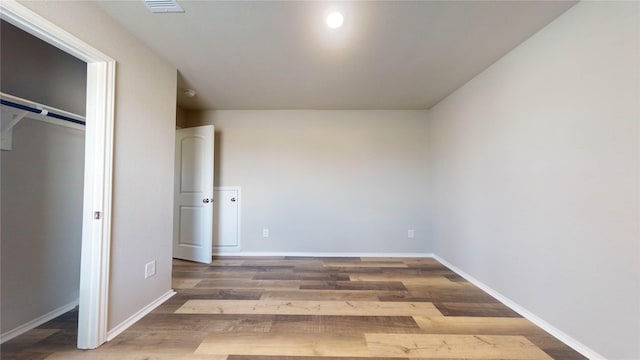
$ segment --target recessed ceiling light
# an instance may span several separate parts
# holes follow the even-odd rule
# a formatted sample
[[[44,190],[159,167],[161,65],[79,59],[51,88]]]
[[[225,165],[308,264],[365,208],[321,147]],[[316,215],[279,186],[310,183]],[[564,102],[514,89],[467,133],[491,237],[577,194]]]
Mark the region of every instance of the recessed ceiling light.
[[[344,19],[343,15],[339,12],[333,12],[327,16],[326,21],[327,25],[332,29],[336,29],[342,26]]]
[[[191,89],[183,89],[183,95],[185,95],[187,97],[195,97],[197,92]]]

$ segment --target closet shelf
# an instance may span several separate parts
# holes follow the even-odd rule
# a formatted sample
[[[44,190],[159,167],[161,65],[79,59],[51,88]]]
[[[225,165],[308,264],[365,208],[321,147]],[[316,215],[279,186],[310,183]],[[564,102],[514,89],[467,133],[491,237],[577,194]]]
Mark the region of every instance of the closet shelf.
[[[27,111],[32,113],[50,117],[82,125],[86,125],[85,117],[74,113],[69,112],[49,106],[43,105],[32,101],[8,94],[0,92],[0,98],[3,108],[8,107]]]
[[[29,118],[45,122],[56,125],[68,127],[80,130],[84,130],[86,123],[85,117],[83,116],[41,104],[12,95],[0,92],[0,102],[2,106],[2,111],[0,119],[0,136],[1,134],[0,147],[3,150],[11,150],[12,146],[12,130],[24,117],[28,116]]]

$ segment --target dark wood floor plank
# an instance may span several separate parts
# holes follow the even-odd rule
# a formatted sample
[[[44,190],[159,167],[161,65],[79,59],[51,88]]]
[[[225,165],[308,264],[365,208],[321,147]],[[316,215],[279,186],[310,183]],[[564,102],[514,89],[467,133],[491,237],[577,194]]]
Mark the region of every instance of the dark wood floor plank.
[[[176,289],[177,294],[164,303],[170,303],[175,300],[180,299],[179,301],[185,298],[190,299],[215,299],[238,300],[255,300],[259,299],[262,293],[262,290],[250,289],[236,289],[230,288],[212,289],[190,288],[185,289]]]
[[[328,290],[265,290],[261,298],[263,300],[307,300],[330,301],[342,300],[363,301],[377,301],[379,293],[390,295],[404,293],[404,291],[366,291]]]
[[[416,294],[410,293],[407,291],[402,292],[398,292],[389,294],[383,294],[378,296],[378,299],[383,302],[390,302],[394,301],[401,302],[434,302],[434,298],[429,294]]]
[[[271,328],[271,332],[278,333],[327,333],[335,334],[344,333],[350,334],[354,333],[413,333],[420,332],[420,329],[411,316],[320,316],[306,315],[302,316],[280,315],[276,315],[273,320],[273,324]]]
[[[526,335],[527,339],[555,359],[570,360],[586,360],[588,359],[544,331],[539,331],[534,334]]]
[[[333,262],[357,262],[361,261],[361,257],[321,257],[299,256],[285,256],[286,261],[287,260],[308,260],[312,261]]]
[[[192,271],[179,271],[173,270],[172,276],[174,279],[179,278],[204,279],[251,279],[258,271],[209,271],[208,269],[206,270],[196,272]]]
[[[466,282],[468,281],[461,276],[456,274],[451,274],[453,275],[443,275],[446,277],[450,280],[456,282]]]
[[[446,316],[461,316],[484,317],[522,317],[520,315],[506,306],[498,302],[496,303],[481,303],[459,302],[456,303],[452,302],[434,302],[434,305]]]
[[[321,286],[327,283],[322,281],[290,280],[253,280],[231,279],[204,279],[197,284],[195,288],[226,289],[299,289],[304,283],[307,286]]]
[[[490,303],[501,304],[496,299],[472,285],[460,287],[419,286],[407,284],[406,286],[409,296],[431,298],[433,302],[446,303]]]
[[[240,271],[245,272],[261,272],[265,271],[274,270],[293,269],[294,267],[293,265],[289,266],[261,266],[255,265],[251,266],[239,265],[238,266],[232,265],[218,265],[212,264],[209,268],[204,271],[213,272],[223,272],[225,271],[236,272]]]
[[[325,272],[320,272],[316,271],[303,271],[281,272],[263,272],[255,274],[252,278],[252,280],[307,280],[330,281],[349,281],[349,275],[345,274]]]
[[[407,291],[406,287],[401,282],[395,281],[384,282],[380,281],[328,281],[321,284],[300,285],[300,289],[305,290],[305,289],[314,290],[371,290],[394,291]]]
[[[198,331],[210,333],[243,332],[269,332],[275,319],[275,315],[244,315],[224,314],[220,315],[204,314],[173,314],[169,316],[159,313],[151,313],[131,327],[130,330],[143,331],[163,331],[167,332]]]

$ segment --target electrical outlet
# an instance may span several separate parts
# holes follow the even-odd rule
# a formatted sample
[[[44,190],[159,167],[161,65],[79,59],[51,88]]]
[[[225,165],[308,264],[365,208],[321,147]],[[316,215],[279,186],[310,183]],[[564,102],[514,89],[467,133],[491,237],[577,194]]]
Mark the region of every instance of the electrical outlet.
[[[264,228],[263,231],[263,236],[264,238],[268,238],[269,236],[269,230],[268,228]]]
[[[415,233],[413,229],[409,229],[407,234],[408,238],[412,239],[413,238],[415,237]]]
[[[145,265],[145,279],[150,277],[156,274],[156,262],[155,260],[150,262]]]

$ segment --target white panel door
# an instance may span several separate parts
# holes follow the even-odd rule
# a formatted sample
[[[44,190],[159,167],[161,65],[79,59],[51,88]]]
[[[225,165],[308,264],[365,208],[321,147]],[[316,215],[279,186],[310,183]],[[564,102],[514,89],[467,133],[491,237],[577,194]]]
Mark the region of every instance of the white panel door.
[[[240,197],[239,188],[231,188],[221,187],[214,189],[214,247],[221,248],[237,248],[239,245],[239,209]]]
[[[214,126],[208,125],[204,126],[176,130],[176,138],[174,192],[174,214],[173,257],[181,259],[206,263],[210,263],[212,259],[213,201],[214,155]]]

